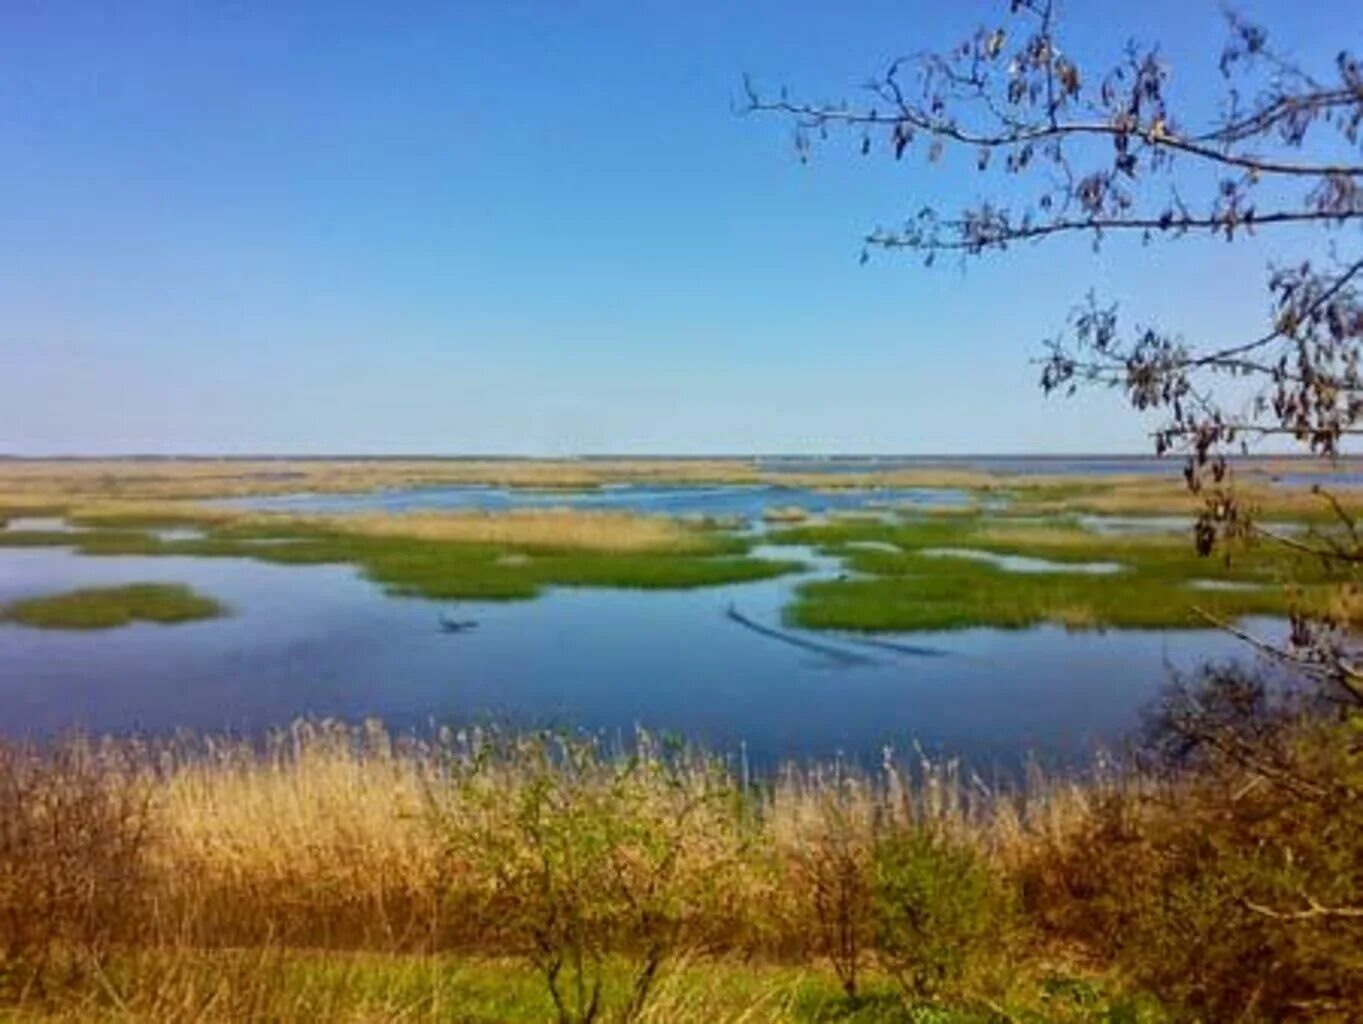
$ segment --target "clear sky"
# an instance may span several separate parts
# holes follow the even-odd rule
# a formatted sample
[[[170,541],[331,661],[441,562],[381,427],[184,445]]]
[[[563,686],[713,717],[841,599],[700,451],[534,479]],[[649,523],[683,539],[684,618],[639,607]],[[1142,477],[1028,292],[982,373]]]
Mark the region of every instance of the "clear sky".
[[[929,271],[889,256],[858,265],[860,233],[934,201],[954,208],[979,196],[983,182],[969,175],[857,156],[850,141],[819,150],[810,167],[795,161],[787,124],[734,115],[743,75],[818,98],[847,97],[893,54],[951,43],[1007,5],[1000,0],[890,0],[864,3],[593,0],[448,0],[444,2],[7,0],[0,8],[0,450],[25,454],[137,452],[570,453],[1145,451],[1145,427],[1110,396],[1044,401],[1030,360],[1090,286],[1120,299],[1133,316],[1180,328],[1191,338],[1243,337],[1263,321],[1265,248],[1202,242],[1164,247],[1056,245]],[[1178,90],[1208,96],[1222,33],[1215,0],[1067,0],[1070,48],[1112,56],[1129,36],[1166,39]],[[1246,5],[1285,47],[1334,53],[1344,24],[1363,35],[1358,0],[1257,0]]]

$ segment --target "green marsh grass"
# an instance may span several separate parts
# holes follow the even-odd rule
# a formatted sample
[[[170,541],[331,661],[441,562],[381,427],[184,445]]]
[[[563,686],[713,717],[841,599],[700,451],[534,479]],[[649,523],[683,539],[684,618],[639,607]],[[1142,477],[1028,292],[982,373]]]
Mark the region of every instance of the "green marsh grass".
[[[121,627],[136,622],[175,624],[219,617],[226,614],[226,608],[217,600],[198,594],[185,585],[160,583],[135,583],[121,586],[80,589],[20,600],[5,607],[0,613],[0,618],[23,625],[42,629],[95,630]]]
[[[1020,628],[1049,622],[1076,628],[1151,628],[1207,626],[1210,619],[1231,620],[1250,615],[1284,615],[1297,605],[1329,602],[1341,581],[1316,562],[1306,562],[1284,548],[1261,544],[1232,553],[1229,558],[1197,556],[1190,538],[1181,534],[1117,535],[1095,533],[1060,517],[1049,523],[1011,524],[1005,516],[984,516],[912,519],[899,523],[830,523],[782,531],[774,539],[812,545],[843,558],[854,576],[803,584],[787,613],[791,622],[805,627],[876,631],[957,629],[978,626]],[[928,552],[943,547],[1041,559],[1058,564],[1052,572],[1016,572],[972,559]],[[1122,570],[1111,573],[1082,572],[1087,563],[1118,563]],[[1240,585],[1232,589],[1197,589],[1193,581]]]
[[[282,565],[351,564],[393,594],[438,599],[529,600],[553,585],[652,589],[682,589],[772,578],[799,569],[798,562],[748,557],[749,541],[728,534],[667,524],[667,536],[680,530],[683,541],[674,545],[616,550],[557,544],[469,541],[345,529],[314,520],[197,518],[188,512],[177,515],[120,515],[116,517],[77,518],[77,522],[101,524],[79,532],[0,531],[0,547],[66,546],[88,555],[242,557]],[[148,531],[169,526],[194,526],[205,532],[202,538],[165,540]]]
[[[1013,629],[1051,622],[1075,628],[1197,627],[1250,615],[1284,616],[1296,606],[1330,602],[1339,583],[1317,563],[1303,561],[1289,550],[1266,542],[1216,558],[1199,557],[1183,533],[1103,534],[1085,528],[1072,518],[980,513],[876,519],[838,519],[775,530],[764,539],[779,543],[810,545],[843,559],[850,577],[804,583],[787,611],[789,622],[811,628],[893,631],[951,629],[986,625]],[[281,565],[350,564],[393,594],[438,599],[520,600],[534,598],[546,588],[581,586],[673,590],[766,579],[796,570],[799,563],[751,557],[752,538],[680,524],[646,528],[647,545],[618,550],[598,547],[599,524],[592,523],[565,545],[552,542],[562,522],[533,520],[529,541],[497,542],[446,538],[441,531],[470,529],[464,522],[451,527],[438,517],[340,526],[333,520],[215,514],[199,517],[189,510],[77,516],[82,532],[0,531],[0,546],[67,546],[89,555],[244,557]],[[925,553],[935,548],[954,548],[1075,565],[1075,572],[1015,572],[965,558]],[[524,524],[509,527],[485,516],[471,527],[481,533],[525,537]],[[173,526],[199,528],[202,538],[165,540],[148,531]],[[1083,573],[1083,563],[1119,563],[1120,573]],[[420,527],[425,537],[400,532]],[[1202,580],[1222,589],[1193,587]]]

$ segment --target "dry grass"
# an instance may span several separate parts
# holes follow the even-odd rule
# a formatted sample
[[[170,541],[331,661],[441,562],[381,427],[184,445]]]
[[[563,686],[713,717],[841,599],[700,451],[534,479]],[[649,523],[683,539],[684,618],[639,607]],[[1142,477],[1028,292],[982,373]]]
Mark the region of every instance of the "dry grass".
[[[124,523],[181,523],[225,527],[263,528],[280,527],[325,533],[349,533],[365,536],[500,545],[516,547],[616,552],[694,552],[708,547],[700,528],[683,520],[621,512],[560,508],[487,511],[469,510],[331,514],[249,511],[183,502],[117,500],[73,505],[68,513],[81,522],[94,527]]]
[[[332,493],[360,493],[382,489],[474,484],[533,489],[587,489],[614,483],[752,483],[760,476],[750,463],[736,460],[510,460],[366,459],[190,460],[158,459],[154,460],[48,460],[0,462],[0,495],[18,500],[129,499],[159,500],[251,496],[301,492]]]
[[[547,548],[621,552],[652,551],[684,552],[704,547],[703,537],[677,520],[624,513],[549,509],[545,510],[510,510],[503,512],[416,512],[392,515],[370,514],[328,517],[304,522],[339,531],[375,536]]]
[[[790,857],[825,833],[828,801],[851,808],[847,821],[867,838],[886,828],[932,828],[1000,864],[1020,861],[1034,833],[1050,837],[1081,818],[1093,791],[1083,785],[1033,779],[1026,796],[990,791],[950,764],[868,775],[841,770],[784,771],[771,785],[745,792],[721,765],[697,754],[667,754],[643,737],[633,760],[550,739],[466,732],[427,740],[392,736],[381,728],[301,723],[259,745],[213,738],[149,745],[130,742],[104,746],[98,764],[118,764],[119,772],[94,775],[110,793],[132,792],[145,803],[147,819],[139,823],[148,901],[123,898],[119,913],[132,917],[152,905],[162,938],[214,945],[287,944],[380,950],[458,948],[494,955],[519,952],[506,907],[486,902],[511,864],[528,852],[522,817],[531,799],[569,779],[558,821],[588,827],[628,808],[622,849],[677,831],[670,887],[685,898],[688,933],[705,948],[753,953],[807,951],[802,890],[790,886]],[[25,893],[0,888],[12,914]]]
[[[270,741],[265,750],[219,740],[159,749],[151,758],[156,822],[152,861],[165,889],[162,902],[181,906],[200,936],[247,943],[269,936],[303,942],[387,948],[483,947],[503,932],[476,911],[489,880],[478,871],[505,871],[507,859],[478,866],[472,851],[456,857],[460,869],[450,874],[448,822],[488,847],[519,842],[509,817],[544,779],[541,740],[460,733],[429,742],[391,736],[375,724],[359,729],[301,723]],[[717,786],[725,797],[693,820],[680,869],[689,904],[713,917],[691,923],[710,945],[784,950],[804,948],[800,889],[783,888],[784,861],[825,833],[829,798],[847,810],[847,823],[869,843],[878,829],[923,827],[951,837],[1001,865],[1021,862],[1038,836],[1048,841],[1078,826],[1098,792],[1093,785],[1032,777],[1024,794],[987,789],[954,764],[923,764],[912,774],[896,769],[873,775],[841,770],[786,770],[769,786],[742,796],[719,766],[687,756],[678,773],[646,777],[633,797],[636,817],[655,821],[651,835]],[[598,782],[619,800],[619,780],[606,772]],[[655,764],[663,756],[644,742],[644,761]],[[703,898],[720,881],[725,885],[722,901]],[[472,787],[450,783],[472,769]],[[587,800],[582,817],[602,811]]]
[[[1119,547],[1125,550],[1135,547],[1149,548],[1153,550],[1167,549],[1171,544],[1169,534],[1132,532],[1111,537],[1065,525],[1010,525],[1004,520],[987,521],[972,536],[972,542],[982,545],[995,545],[1006,548],[1017,547],[1036,552],[1088,551],[1100,556],[1105,549]]]
[[[0,759],[0,1005],[67,1019],[593,1019],[596,1003],[615,1020],[828,1019],[819,1005],[858,1021],[905,1018],[855,1015],[859,1002],[830,1006],[830,963],[847,993],[891,992],[948,1014],[930,1019],[1158,1020],[1150,1015],[1108,1015],[1091,979],[1141,978],[1206,1019],[1272,1019],[1302,991],[1334,1007],[1356,988],[1353,920],[1302,926],[1254,913],[1237,895],[1243,889],[1269,905],[1292,907],[1293,887],[1306,882],[1333,905],[1352,906],[1360,863],[1347,735],[1317,744],[1320,776],[1346,785],[1345,804],[1304,807],[1293,795],[1245,785],[1242,772],[1173,784],[1105,769],[1071,782],[1031,775],[1020,788],[990,788],[949,762],[861,773],[840,764],[786,772],[750,788],[712,759],[639,739],[637,748],[613,753],[580,741],[474,732],[418,740],[371,727],[301,724],[258,745],[216,739],[113,743],[50,755],[16,752]],[[1061,968],[1079,995],[1067,1010],[1048,981]],[[1253,1001],[1270,990],[1275,1010],[1261,1014]],[[1247,955],[1263,965],[1248,977],[1236,965]],[[796,990],[815,978],[816,1003]],[[1268,856],[1286,840],[1293,858]]]
[[[749,460],[626,459],[598,460],[280,459],[92,460],[0,461],[0,514],[80,508],[91,513],[126,502],[184,503],[215,498],[262,496],[303,492],[340,494],[440,486],[482,485],[543,490],[582,490],[617,484],[667,484],[676,485],[765,484],[827,490],[851,488],[955,488],[982,496],[1003,494],[1020,508],[1046,514],[1080,511],[1102,514],[1196,514],[1199,503],[1183,486],[1173,461],[1167,474],[1092,475],[1009,475],[951,466],[868,472],[796,473],[763,471]],[[1269,460],[1244,463],[1238,476],[1241,493],[1261,514],[1281,518],[1325,517],[1329,507],[1305,487],[1283,487],[1268,482],[1272,474],[1285,468]],[[1363,495],[1344,488],[1340,493],[1349,505],[1363,506]],[[1291,465],[1285,471],[1299,472],[1319,467]],[[1319,473],[1323,484],[1329,486],[1330,473]]]
[[[1178,478],[1154,478],[1148,477],[1044,479],[1014,481],[1011,491],[1019,510],[1040,514],[1062,514],[1078,512],[1100,515],[1172,515],[1194,517],[1205,508],[1204,499],[1190,493]],[[1277,519],[1333,519],[1333,513],[1327,501],[1306,486],[1284,486],[1263,482],[1261,473],[1247,473],[1234,482],[1234,492],[1242,506],[1256,516]],[[1336,488],[1333,492],[1345,507],[1354,512],[1363,511],[1363,490],[1356,488]],[[1320,486],[1329,489],[1329,475],[1321,474]]]

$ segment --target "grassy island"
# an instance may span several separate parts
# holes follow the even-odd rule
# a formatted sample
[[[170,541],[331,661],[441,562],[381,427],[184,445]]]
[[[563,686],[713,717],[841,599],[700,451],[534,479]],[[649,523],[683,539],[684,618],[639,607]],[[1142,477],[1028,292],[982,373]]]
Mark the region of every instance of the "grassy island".
[[[28,626],[46,629],[93,630],[121,627],[138,621],[171,624],[214,618],[226,614],[226,609],[220,602],[197,593],[185,585],[156,583],[136,583],[112,587],[86,588],[21,600],[10,605],[2,611],[5,620]]]

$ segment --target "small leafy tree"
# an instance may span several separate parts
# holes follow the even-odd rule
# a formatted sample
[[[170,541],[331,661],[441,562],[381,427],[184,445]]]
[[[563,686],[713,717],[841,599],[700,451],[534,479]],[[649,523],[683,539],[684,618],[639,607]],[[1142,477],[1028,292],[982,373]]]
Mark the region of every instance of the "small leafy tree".
[[[807,907],[816,950],[829,960],[847,996],[856,998],[868,951],[874,943],[873,895],[873,856],[877,823],[877,799],[865,780],[840,769],[830,778],[814,778],[802,804],[808,816],[799,829],[787,857],[796,890],[807,894]]]
[[[482,887],[484,906],[458,908],[474,915],[512,950],[522,953],[542,976],[562,1024],[589,1024],[606,1013],[608,967],[615,957],[630,965],[629,990],[618,1015],[631,1020],[643,1011],[664,964],[691,938],[687,927],[719,903],[735,850],[723,840],[732,834],[734,792],[728,777],[709,761],[681,752],[666,754],[642,734],[630,756],[609,756],[590,740],[546,735],[483,743],[469,762],[455,766],[450,780],[432,788],[433,805],[446,838],[450,871]]]
[[[959,995],[968,975],[1005,949],[1009,938],[1009,898],[997,874],[974,852],[918,827],[888,832],[878,840],[874,855],[874,896],[877,949],[884,964],[910,999],[935,1001],[948,994]]]

